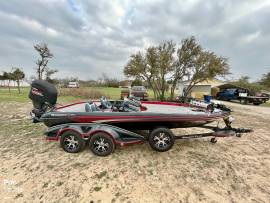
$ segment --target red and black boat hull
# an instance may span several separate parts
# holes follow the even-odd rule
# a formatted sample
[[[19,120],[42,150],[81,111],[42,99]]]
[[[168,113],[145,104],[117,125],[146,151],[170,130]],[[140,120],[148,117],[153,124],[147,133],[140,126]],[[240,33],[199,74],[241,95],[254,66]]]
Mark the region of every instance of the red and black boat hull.
[[[41,121],[47,126],[49,127],[61,124],[70,123],[99,123],[108,124],[120,127],[126,129],[139,129],[146,130],[151,129],[157,126],[163,126],[169,128],[176,128],[191,127],[200,126],[214,121],[227,116],[227,113],[211,114],[207,114],[195,115],[186,114],[162,114],[158,113],[138,112],[129,112],[131,113],[123,112],[79,112],[81,113],[75,112],[50,112],[45,114],[41,117]]]

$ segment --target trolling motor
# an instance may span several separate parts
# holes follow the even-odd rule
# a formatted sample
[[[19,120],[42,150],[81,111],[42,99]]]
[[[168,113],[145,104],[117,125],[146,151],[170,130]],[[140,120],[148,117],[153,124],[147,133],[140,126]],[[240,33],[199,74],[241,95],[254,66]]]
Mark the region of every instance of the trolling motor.
[[[58,93],[57,90],[54,85],[46,81],[40,80],[36,80],[32,82],[31,87],[29,94],[29,98],[32,100],[33,106],[34,107],[30,113],[34,123],[39,122],[40,122],[40,117],[45,113],[53,109],[57,101],[57,97]]]

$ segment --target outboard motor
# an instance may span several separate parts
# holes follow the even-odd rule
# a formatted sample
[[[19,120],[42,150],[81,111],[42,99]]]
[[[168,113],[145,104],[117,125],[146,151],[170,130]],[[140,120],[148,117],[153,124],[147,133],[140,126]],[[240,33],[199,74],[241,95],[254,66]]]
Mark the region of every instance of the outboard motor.
[[[32,101],[34,108],[32,111],[33,122],[40,122],[39,118],[46,112],[50,109],[53,109],[57,101],[57,94],[58,96],[57,90],[54,85],[46,81],[40,80],[36,80],[32,82],[31,87],[29,94],[29,97]]]

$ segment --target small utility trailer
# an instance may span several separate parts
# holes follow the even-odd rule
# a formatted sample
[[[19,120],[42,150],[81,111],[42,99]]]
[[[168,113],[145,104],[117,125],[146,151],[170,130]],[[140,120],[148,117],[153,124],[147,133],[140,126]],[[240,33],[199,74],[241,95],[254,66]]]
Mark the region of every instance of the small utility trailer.
[[[251,103],[255,105],[259,105],[268,101],[269,99],[269,97],[259,96],[239,96],[238,99],[239,100],[241,104],[247,104]]]

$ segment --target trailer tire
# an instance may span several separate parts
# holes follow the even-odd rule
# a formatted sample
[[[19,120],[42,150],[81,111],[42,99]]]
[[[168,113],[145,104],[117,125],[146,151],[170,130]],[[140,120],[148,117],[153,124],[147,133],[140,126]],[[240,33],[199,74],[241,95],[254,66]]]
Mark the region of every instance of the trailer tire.
[[[240,104],[244,104],[244,99],[240,99]]]
[[[80,134],[76,132],[69,130],[65,132],[61,135],[60,143],[61,147],[67,152],[72,153],[77,153],[81,151],[84,147],[85,145],[85,140],[81,138]]]
[[[114,151],[115,147],[114,143],[111,137],[105,133],[101,132],[100,132],[91,136],[89,143],[90,150],[96,155],[101,156],[107,156],[111,154]]]
[[[149,138],[149,143],[152,148],[157,151],[162,152],[169,151],[167,150],[171,149],[174,144],[174,134],[167,128],[163,127],[159,127],[157,128],[156,128],[150,133]]]
[[[246,105],[248,103],[247,99],[240,99],[240,103]]]

